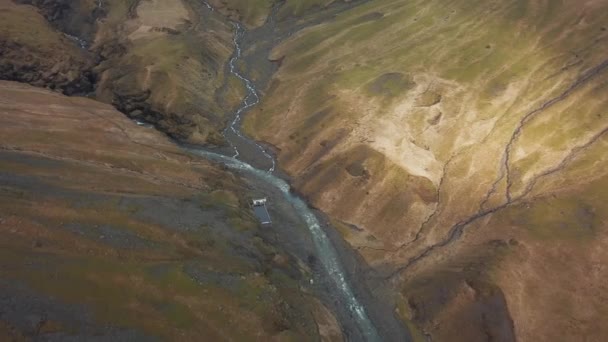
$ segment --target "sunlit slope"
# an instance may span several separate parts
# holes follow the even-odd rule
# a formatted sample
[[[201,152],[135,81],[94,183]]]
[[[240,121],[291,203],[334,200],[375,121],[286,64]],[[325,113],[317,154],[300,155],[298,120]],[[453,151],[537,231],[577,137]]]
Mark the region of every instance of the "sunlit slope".
[[[150,122],[173,137],[195,143],[213,142],[219,144],[222,140],[220,134],[225,120],[224,116],[240,100],[239,83],[228,77],[223,69],[233,50],[233,28],[221,15],[208,11],[202,3],[182,0],[124,1],[107,0],[103,8],[107,13],[104,19],[100,21],[93,49],[103,57],[102,62],[94,69],[99,75],[99,83],[95,92],[98,98],[112,103],[121,111],[136,119]]]
[[[274,1],[270,0],[209,0],[208,2],[212,7],[228,17],[232,20],[239,21],[249,27],[256,27],[261,25],[264,23],[270,12]]]
[[[309,29],[276,49],[273,58],[286,57],[266,95],[264,104],[249,116],[246,125],[250,133],[277,146],[283,167],[298,177],[299,186],[314,202],[342,219],[366,228],[385,244],[396,246],[411,240],[422,224],[439,205],[448,220],[476,211],[494,184],[494,189],[483,207],[491,207],[505,202],[507,179],[511,199],[522,195],[534,177],[558,165],[575,147],[585,143],[603,129],[606,119],[602,112],[608,98],[601,96],[606,78],[604,59],[608,59],[608,33],[603,25],[608,17],[607,4],[598,1],[583,3],[571,1],[562,4],[519,1],[496,2],[444,1],[375,1],[341,15],[334,22]]]
[[[464,323],[473,326],[461,339],[475,340],[488,331],[501,337],[573,339],[586,334],[592,341],[607,333],[592,320],[605,314],[602,300],[606,292],[600,280],[607,272],[593,266],[606,261],[606,202],[608,109],[608,1],[385,1],[372,1],[339,15],[333,22],[304,30],[274,50],[271,59],[284,59],[260,106],[248,116],[245,125],[249,133],[276,146],[281,166],[294,176],[295,186],[335,219],[344,236],[372,263],[387,270],[386,274],[403,293],[404,303],[399,312],[417,322],[439,340],[453,336]],[[489,315],[497,324],[488,326],[482,318]],[[576,281],[584,274],[594,274],[584,281]],[[434,300],[448,292],[445,302]]]
[[[280,1],[272,0],[209,0],[208,2],[212,7],[232,20],[239,21],[249,28],[255,28],[263,25],[271,13],[273,8]],[[292,20],[307,12],[316,9],[322,9],[329,5],[342,0],[284,0],[277,9],[275,20],[281,21],[286,20]]]
[[[296,17],[310,10],[317,8],[323,8],[332,4],[335,3],[341,2],[341,0],[286,0],[282,5],[279,10],[277,14],[279,19],[286,19]],[[349,2],[348,0],[343,2]]]

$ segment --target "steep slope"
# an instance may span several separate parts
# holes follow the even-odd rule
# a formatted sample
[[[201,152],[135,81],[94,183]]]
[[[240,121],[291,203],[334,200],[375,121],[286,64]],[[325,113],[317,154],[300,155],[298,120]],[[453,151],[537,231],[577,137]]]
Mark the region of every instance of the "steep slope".
[[[1,0],[0,4],[4,20],[0,21],[0,43],[3,47],[0,57],[0,79],[14,80],[61,91],[67,94],[90,95],[103,102],[110,103],[132,118],[151,123],[174,138],[192,143],[222,145],[226,143],[220,132],[225,128],[227,114],[232,112],[244,94],[242,82],[226,71],[227,62],[233,53],[235,28],[231,21],[239,21],[249,28],[259,27],[265,22],[274,5],[275,1],[216,1],[204,2],[192,0],[102,0],[80,0],[76,1],[56,0]],[[314,8],[330,5],[335,1],[312,0],[304,2],[289,1],[283,4],[276,16],[288,26],[298,17]]]
[[[194,143],[223,143],[220,133],[224,126],[224,115],[237,105],[242,92],[242,86],[225,72],[225,66],[233,50],[233,27],[221,14],[209,11],[200,1],[182,0],[127,1],[109,0],[50,1],[22,0],[18,2],[32,5],[17,5],[9,0],[0,1],[4,20],[0,21],[0,43],[3,47],[0,57],[0,79],[14,80],[59,90],[67,94],[89,94],[97,99],[114,105],[123,112],[136,119],[149,122],[176,138]]]
[[[175,339],[198,340],[202,335],[211,340],[300,340],[318,337],[340,340],[340,330],[334,317],[317,298],[301,290],[299,283],[308,283],[309,272],[301,261],[274,240],[267,229],[261,229],[248,209],[247,198],[253,190],[244,179],[184,153],[160,133],[137,125],[110,106],[87,99],[65,96],[13,82],[0,82],[0,320],[0,340],[38,339],[51,340],[103,338],[108,340]],[[273,214],[277,227],[299,227],[286,212]]]
[[[91,69],[94,64],[94,58],[91,54],[79,48],[73,39],[60,32],[56,31],[34,7],[17,5],[10,0],[0,0],[0,79],[4,79],[25,82],[38,86],[48,86],[68,94],[82,94],[93,90],[94,77]]]
[[[249,28],[261,26],[266,20],[270,12],[275,1],[273,0],[211,0],[208,1],[209,5],[231,20],[237,21],[243,23]]]
[[[104,59],[95,70],[99,75],[99,82],[95,96],[105,102],[112,102],[122,111],[135,118],[153,123],[160,129],[177,138],[195,143],[215,142],[221,143],[220,131],[224,123],[224,115],[234,106],[239,98],[239,88],[226,77],[224,67],[232,51],[232,26],[224,22],[223,17],[209,11],[198,1],[173,0],[169,1],[134,1],[127,3],[120,1],[107,1],[105,5],[107,15],[99,24],[93,49]]]
[[[274,20],[285,21],[292,19],[297,19],[304,14],[315,9],[322,9],[334,3],[341,2],[350,2],[350,0],[285,0],[281,1],[273,0],[209,0],[208,3],[215,9],[230,19],[244,24],[250,29],[260,27],[269,17],[275,6],[277,10]]]
[[[275,146],[282,167],[294,178],[296,188],[336,220],[346,238],[394,284],[404,297],[398,308],[405,318],[412,318],[437,340],[496,338],[502,340],[572,340],[582,336],[595,341],[608,333],[597,320],[605,315],[606,289],[600,280],[608,274],[600,265],[606,261],[606,162],[608,60],[607,1],[419,1],[381,0],[370,2],[339,15],[334,21],[304,30],[275,49],[269,58],[283,62],[265,94],[263,103],[248,115],[245,124],[248,133]],[[470,328],[455,338],[453,334],[465,324]]]
[[[233,21],[238,21],[251,28],[261,26],[266,20],[275,2],[267,0],[253,1],[230,1],[162,0],[140,1],[105,0],[102,7],[105,17],[99,21],[92,50],[99,54],[103,61],[93,70],[100,76],[95,97],[105,102],[111,102],[120,110],[137,119],[154,123],[157,128],[178,139],[192,143],[223,145],[225,141],[220,133],[226,125],[226,115],[235,109],[244,94],[242,82],[226,71],[228,61],[234,51],[233,39],[236,33]],[[334,2],[313,0],[294,7],[293,2],[286,3],[281,9],[295,7],[279,16],[284,19],[299,15],[316,6]]]
[[[43,15],[52,26],[59,29],[72,37],[72,39],[77,37],[83,40],[80,43],[91,41],[95,34],[98,19],[105,15],[106,0],[79,0],[75,1],[71,0],[14,0],[13,2],[20,4],[27,4],[38,8],[41,15]]]

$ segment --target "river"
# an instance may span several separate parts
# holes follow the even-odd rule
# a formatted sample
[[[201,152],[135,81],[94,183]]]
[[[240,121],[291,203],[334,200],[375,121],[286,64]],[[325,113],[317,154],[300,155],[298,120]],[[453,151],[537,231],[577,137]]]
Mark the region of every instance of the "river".
[[[275,187],[282,193],[284,200],[289,202],[306,224],[312,237],[316,250],[316,256],[326,271],[326,276],[334,282],[337,295],[341,297],[340,302],[347,304],[347,308],[359,331],[366,341],[381,341],[377,331],[368,316],[364,307],[360,304],[351,287],[343,270],[336,251],[331,241],[323,229],[319,220],[303,199],[291,193],[289,183],[266,170],[258,169],[233,157],[203,150],[196,149],[192,152],[205,158],[222,164],[233,170],[247,173],[254,176],[260,180]]]
[[[290,191],[290,186],[287,181],[274,174],[276,163],[275,157],[260,144],[244,135],[240,129],[242,117],[248,110],[260,102],[259,94],[253,82],[239,71],[237,65],[242,55],[241,39],[246,31],[240,23],[233,22],[235,32],[233,41],[235,50],[229,62],[229,72],[243,82],[247,92],[240,105],[234,113],[232,120],[224,132],[225,137],[232,149],[233,154],[223,154],[199,148],[187,148],[193,153],[215,162],[220,163],[233,170],[253,176],[259,180],[279,190],[284,200],[289,203],[305,223],[313,240],[317,258],[325,271],[326,280],[333,284],[334,291],[333,296],[338,298],[337,302],[343,303],[348,314],[363,340],[368,341],[381,341],[378,331],[370,319],[365,308],[356,296],[340,261],[339,254],[325,231],[318,217],[303,199]],[[249,155],[247,160],[256,160],[265,159],[270,167],[266,168],[257,168],[246,162],[239,160],[244,153],[253,154],[257,153],[257,156]],[[211,11],[215,11],[213,7],[205,1],[204,5]],[[242,149],[238,147],[248,145],[254,148]]]
[[[260,102],[260,94],[255,83],[239,70],[240,63],[243,59],[243,41],[247,38],[259,46],[264,39],[267,45],[277,44],[278,39],[271,40],[269,32],[277,34],[277,24],[273,18],[279,6],[275,6],[265,25],[259,28],[257,32],[248,32],[239,22],[232,22],[234,33],[233,39],[234,51],[228,63],[228,72],[240,80],[246,89],[246,93],[242,101],[231,117],[223,134],[230,148],[222,152],[200,148],[186,148],[191,152],[204,158],[221,164],[264,185],[273,193],[278,193],[271,200],[285,202],[297,215],[307,228],[313,245],[314,254],[320,266],[319,271],[314,274],[315,285],[310,286],[323,294],[324,301],[331,307],[342,328],[347,341],[410,341],[411,337],[401,321],[395,317],[392,306],[372,295],[365,280],[360,272],[361,260],[333,229],[327,222],[326,218],[315,212],[303,198],[292,192],[288,181],[281,177],[281,172],[276,170],[277,162],[273,154],[258,142],[246,136],[241,130],[241,121],[245,113]],[[336,12],[326,11],[326,16],[319,19],[300,22],[296,21],[280,34],[284,37],[289,36],[299,29],[331,17],[341,8],[335,7]],[[268,62],[268,54],[256,54],[259,60]],[[209,3],[202,1],[212,15],[215,10]],[[344,3],[337,6],[353,6],[354,4]],[[272,227],[280,229],[288,229],[288,227]]]
[[[234,118],[224,132],[224,136],[234,151],[233,158],[238,158],[241,153],[235,140],[239,140],[242,144],[253,146],[253,151],[260,153],[262,158],[270,161],[271,165],[267,171],[271,173],[274,172],[276,165],[276,159],[266,149],[257,142],[247,137],[241,132],[240,127],[242,116],[246,111],[259,103],[260,99],[257,91],[252,81],[241,74],[236,65],[242,55],[242,49],[240,45],[240,40],[243,36],[245,31],[241,24],[237,23],[233,23],[235,30],[235,34],[233,39],[235,51],[229,62],[229,69],[230,73],[242,81],[247,91],[247,95],[244,98],[240,106],[234,114]]]

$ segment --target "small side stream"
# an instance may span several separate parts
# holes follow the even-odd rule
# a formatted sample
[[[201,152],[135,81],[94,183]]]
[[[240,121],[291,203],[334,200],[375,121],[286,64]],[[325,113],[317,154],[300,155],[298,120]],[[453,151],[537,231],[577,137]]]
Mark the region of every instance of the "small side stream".
[[[242,119],[242,115],[249,109],[258,104],[260,100],[258,93],[252,81],[242,75],[238,70],[236,64],[242,56],[242,50],[240,45],[240,41],[243,36],[245,31],[240,23],[233,23],[235,30],[234,40],[235,52],[229,62],[229,67],[230,73],[242,81],[247,90],[247,94],[239,107],[234,114],[234,118],[231,123],[224,132],[225,137],[235,152],[232,158],[238,158],[241,154],[234,139],[238,139],[244,144],[253,145],[264,157],[270,161],[271,165],[267,172],[274,172],[276,165],[276,160],[265,148],[255,141],[244,136],[240,129],[240,124]]]

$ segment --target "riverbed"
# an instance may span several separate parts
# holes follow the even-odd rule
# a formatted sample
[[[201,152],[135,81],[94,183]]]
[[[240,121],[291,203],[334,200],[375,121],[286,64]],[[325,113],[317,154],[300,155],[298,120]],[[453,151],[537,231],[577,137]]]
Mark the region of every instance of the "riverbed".
[[[232,75],[242,81],[246,94],[238,108],[234,111],[224,132],[229,148],[212,150],[191,147],[185,147],[192,153],[221,164],[247,179],[256,194],[268,197],[271,215],[278,210],[294,212],[307,231],[297,231],[278,222],[268,229],[275,235],[276,242],[287,245],[300,260],[306,260],[313,271],[313,277],[301,285],[319,296],[338,319],[345,336],[349,341],[410,341],[409,334],[389,305],[372,294],[367,280],[362,277],[370,271],[362,260],[334,230],[322,214],[311,209],[304,199],[295,194],[283,173],[277,171],[277,162],[270,148],[247,137],[241,130],[241,120],[248,111],[260,102],[259,88],[265,85],[276,68],[268,59],[268,53],[274,45],[303,27],[325,20],[351,4],[329,9],[326,15],[314,20],[302,21],[295,25],[278,28],[274,16],[278,7],[274,8],[265,25],[249,33],[241,24],[234,22],[234,53],[227,68]],[[247,56],[248,60],[243,63],[249,67],[260,67],[264,76],[254,82],[238,66],[243,59],[244,44],[249,41],[258,43],[262,48]],[[214,12],[214,8],[205,2],[205,6],[210,12]],[[374,284],[374,288],[382,288],[382,284]]]

